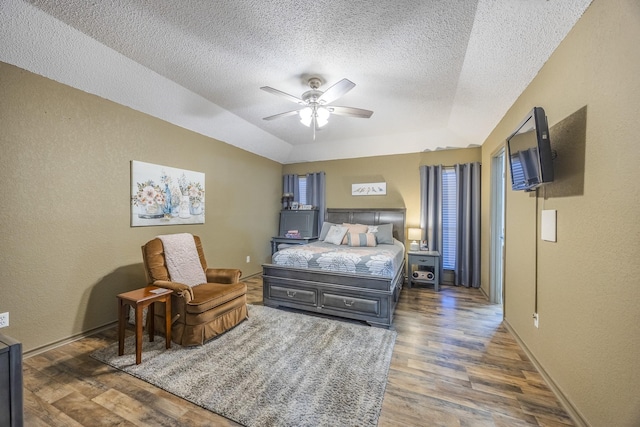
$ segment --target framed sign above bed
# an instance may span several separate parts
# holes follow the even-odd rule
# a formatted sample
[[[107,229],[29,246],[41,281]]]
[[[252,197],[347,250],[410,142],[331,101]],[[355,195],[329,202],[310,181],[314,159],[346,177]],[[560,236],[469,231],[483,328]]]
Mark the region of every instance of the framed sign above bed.
[[[376,183],[370,183],[352,184],[352,196],[361,196],[382,195],[386,195],[386,182],[380,182]]]

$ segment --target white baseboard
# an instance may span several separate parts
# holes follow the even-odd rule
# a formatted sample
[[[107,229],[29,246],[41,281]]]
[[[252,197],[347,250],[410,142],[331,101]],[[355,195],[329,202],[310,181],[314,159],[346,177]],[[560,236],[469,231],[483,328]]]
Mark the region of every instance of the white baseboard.
[[[541,375],[551,390],[558,399],[576,426],[577,427],[590,427],[590,425],[585,419],[580,412],[565,395],[562,391],[544,369],[506,319],[503,319],[503,323],[508,330],[514,337],[520,346],[531,361],[537,370]]]
[[[487,294],[481,286],[479,289],[487,301],[490,301],[489,295],[487,295]]]
[[[117,319],[116,321],[110,322],[104,325],[72,336],[37,348],[28,351],[23,353],[23,359],[25,359],[45,352],[70,343],[87,337],[119,325]],[[262,271],[248,276],[243,276],[240,280],[250,279],[262,275]]]
[[[118,321],[113,321],[115,322],[110,322],[104,325],[72,336],[37,348],[28,351],[23,353],[23,359],[26,359],[56,348],[79,340],[103,331],[117,326]]]

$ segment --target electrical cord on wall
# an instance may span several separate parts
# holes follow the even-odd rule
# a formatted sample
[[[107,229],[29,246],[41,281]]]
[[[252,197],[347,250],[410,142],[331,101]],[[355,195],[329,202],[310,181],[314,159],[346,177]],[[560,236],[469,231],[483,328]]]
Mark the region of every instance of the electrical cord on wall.
[[[538,207],[538,187],[535,190],[535,207],[536,211],[535,218],[535,234],[534,238],[535,244],[535,256],[534,260],[535,264],[534,283],[534,312],[533,317],[537,316],[538,310],[538,236]]]
[[[538,251],[539,247],[538,242],[538,236],[541,231],[538,227],[539,212],[538,205],[538,188],[536,188],[536,220],[535,249],[535,273],[534,278],[535,282],[534,289],[535,294],[534,299],[534,312],[533,316],[535,317],[538,312]],[[542,196],[543,198],[542,207],[541,211],[545,209],[546,193],[546,188],[544,185],[542,188]]]

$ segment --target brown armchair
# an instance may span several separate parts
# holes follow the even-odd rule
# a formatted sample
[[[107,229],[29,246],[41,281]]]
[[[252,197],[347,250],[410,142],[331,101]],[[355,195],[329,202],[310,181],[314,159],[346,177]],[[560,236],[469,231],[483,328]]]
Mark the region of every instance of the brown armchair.
[[[158,237],[142,246],[143,261],[148,284],[173,290],[172,301],[172,341],[184,346],[200,345],[232,328],[247,318],[246,294],[247,290],[246,284],[239,281],[242,272],[237,269],[217,269],[207,268],[200,238],[193,235],[203,270],[208,283],[192,286],[171,281],[165,261],[163,243]],[[164,334],[165,330],[165,317],[164,308],[158,307],[154,314],[156,318],[154,322],[157,331]]]

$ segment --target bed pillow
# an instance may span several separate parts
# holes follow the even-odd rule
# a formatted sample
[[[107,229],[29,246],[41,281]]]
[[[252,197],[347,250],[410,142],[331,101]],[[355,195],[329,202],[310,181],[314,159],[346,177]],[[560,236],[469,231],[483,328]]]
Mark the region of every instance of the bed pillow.
[[[320,242],[321,241],[324,241],[331,226],[336,225],[338,224],[333,223],[324,221],[323,223],[319,237]]]
[[[379,224],[381,225],[368,226],[367,232],[375,234],[376,238],[377,244],[394,244],[393,231],[393,224]]]
[[[368,225],[343,223],[342,226],[348,229],[348,233],[366,233],[368,228]],[[348,239],[346,235],[344,236],[342,243],[344,245],[348,245]]]
[[[365,246],[370,247],[376,247],[376,236],[372,233],[352,233],[347,233],[348,241],[348,245],[354,247],[361,247]]]
[[[348,230],[344,227],[338,225],[334,225],[330,227],[324,242],[331,243],[336,245],[340,245]]]

